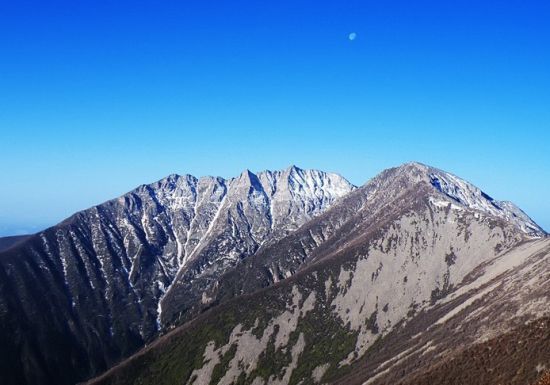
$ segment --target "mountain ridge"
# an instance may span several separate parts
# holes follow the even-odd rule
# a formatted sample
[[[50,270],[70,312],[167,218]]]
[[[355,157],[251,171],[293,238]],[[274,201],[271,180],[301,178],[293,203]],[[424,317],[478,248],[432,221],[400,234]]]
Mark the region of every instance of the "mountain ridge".
[[[337,175],[314,170],[303,170],[293,166],[281,171],[266,171],[255,174],[246,170],[233,179],[172,174],[152,184],[142,185],[124,195],[76,214],[0,257],[0,317],[5,326],[0,335],[6,342],[3,374],[10,370],[18,377],[11,382],[65,383],[95,375],[145,345],[161,332],[193,319],[203,312],[230,303],[241,303],[239,297],[266,293],[274,307],[270,312],[279,328],[284,326],[276,312],[295,302],[300,308],[306,298],[313,302],[290,319],[328,320],[325,326],[349,342],[347,357],[339,357],[346,367],[370,350],[374,339],[393,331],[403,320],[451,293],[471,269],[526,241],[546,237],[546,233],[516,207],[497,201],[461,178],[416,162],[385,170],[359,188]],[[373,284],[399,265],[406,272],[395,271],[384,279],[398,279],[393,286],[405,286],[414,294],[397,296],[401,302],[392,307],[377,300],[387,295],[383,285]],[[313,342],[307,333],[300,339],[298,334],[275,348],[296,349],[296,361],[304,352],[300,346]],[[352,284],[355,275],[373,283],[372,293],[380,293],[375,302]],[[55,357],[43,357],[41,353],[52,340],[64,347]],[[62,367],[61,356],[70,358],[70,369],[61,376],[44,368]],[[20,368],[14,358],[21,356],[31,362],[30,369]],[[360,310],[348,306],[349,295],[365,304]],[[20,335],[24,351],[7,336],[14,333]],[[332,304],[338,311],[328,314],[316,307]],[[30,326],[31,335],[17,327],[17,322]],[[239,314],[248,319],[245,310],[259,309],[245,305]],[[425,276],[428,282],[420,284],[413,278]],[[44,292],[53,294],[40,304]],[[326,277],[324,284],[311,276]],[[307,282],[295,289],[292,282]],[[199,375],[208,377],[208,372],[197,369]],[[322,297],[329,280],[331,289]],[[377,258],[380,265],[369,265]],[[331,365],[329,372],[340,372]],[[312,291],[309,284],[320,287]]]
[[[169,335],[165,346],[140,356],[137,361],[130,361],[92,383],[126,383],[133,379],[163,381],[210,383],[228,383],[238,378],[246,383],[262,384],[277,381],[291,385],[305,379],[338,379],[341,364],[347,367],[372,349],[377,340],[401,328],[435,303],[451,294],[476,268],[526,242],[537,242],[516,223],[478,208],[467,207],[433,186],[423,167],[406,165],[399,168],[387,170],[281,241],[277,245],[284,258],[271,253],[268,259],[258,262],[257,269],[247,265],[246,278],[230,279],[243,275],[243,264],[220,278],[226,282],[230,294],[214,304],[212,310],[200,316],[200,326],[178,342],[178,332]],[[343,240],[340,246],[327,252],[316,260],[305,252],[308,242],[314,243],[313,254],[320,248],[315,238],[331,244],[330,238],[324,238],[323,230],[333,226],[341,210],[351,225],[336,223],[336,232],[358,229],[350,234],[352,242]],[[176,371],[142,373],[141,367],[153,368],[173,362],[184,364],[178,356],[191,358],[203,355],[200,348],[204,348],[205,364]],[[311,357],[327,339],[332,340],[337,335],[348,341],[344,351],[337,353],[334,347],[324,345],[325,353],[339,358],[329,363],[322,363],[323,356]],[[275,356],[269,365],[280,365],[284,377],[277,377],[277,372],[259,376],[253,373],[267,371],[262,356],[281,348],[281,353],[292,351],[292,357]],[[287,262],[296,260],[295,268],[285,266],[279,281],[273,280],[273,267],[264,262]],[[251,284],[262,270],[264,275],[252,288],[230,293],[238,282]],[[211,327],[226,330],[225,336],[208,342]],[[283,335],[288,345],[271,345],[270,338],[280,339],[278,330],[286,330]],[[260,349],[250,358],[238,347],[242,345]],[[183,332],[197,323],[192,321],[175,330]],[[256,308],[258,303],[271,305],[259,313]],[[354,197],[358,198],[359,210],[348,201]],[[321,328],[303,329],[304,325],[321,324]],[[285,313],[293,320],[290,325],[282,318]],[[219,373],[222,358],[228,367]],[[371,202],[379,211],[366,210]],[[368,292],[362,285],[373,281]],[[242,369],[240,365],[252,365],[250,370]],[[337,333],[331,336],[323,334],[328,330]],[[184,345],[194,352],[181,350]],[[261,253],[250,260],[261,259]],[[295,369],[302,374],[295,378]],[[404,286],[403,292],[394,290]],[[180,352],[174,356],[167,352]],[[292,246],[297,257],[292,256]]]
[[[355,187],[337,174],[301,170],[296,178],[291,174],[297,170],[280,171],[271,181],[276,182],[285,177],[297,182],[292,187],[300,190],[285,202],[285,190],[281,189],[276,201],[268,208],[264,193],[241,177],[230,179],[171,175],[152,184],[140,186],[124,195],[70,216],[58,225],[38,233],[0,256],[0,271],[6,279],[0,285],[0,316],[6,328],[3,332],[6,338],[5,363],[20,355],[26,356],[32,367],[25,369],[14,361],[12,371],[21,377],[14,382],[43,382],[45,378],[55,379],[54,383],[71,383],[67,379],[79,372],[89,376],[102,370],[133,351],[155,336],[161,326],[159,315],[166,310],[158,305],[182,267],[192,262],[191,275],[199,274],[214,261],[220,272],[254,252],[261,242],[280,236],[324,210],[342,194]],[[72,369],[54,372],[47,368],[63,364],[41,354],[52,337],[62,348],[59,354],[72,358]],[[199,254],[195,260],[188,260],[198,248],[200,252],[206,247],[215,248],[215,255]],[[7,336],[19,332],[23,341],[16,344]],[[234,233],[224,234],[219,230],[228,228],[228,223]],[[42,302],[42,293],[50,293],[51,297]],[[224,198],[227,203],[224,214],[220,215]],[[28,333],[17,325],[29,324]],[[223,218],[226,222],[215,224],[216,218]],[[273,222],[268,213],[270,209],[275,213]]]

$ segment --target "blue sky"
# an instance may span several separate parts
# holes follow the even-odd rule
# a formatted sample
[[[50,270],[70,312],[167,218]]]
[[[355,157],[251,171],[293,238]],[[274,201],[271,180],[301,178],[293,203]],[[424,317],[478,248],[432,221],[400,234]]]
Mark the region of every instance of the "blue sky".
[[[545,228],[550,230],[550,22],[550,3],[543,1],[266,1],[28,1],[0,1],[0,235],[36,230],[57,222],[75,212],[172,173],[233,176],[247,168],[255,170],[286,168],[289,164],[338,172],[360,185],[384,168],[415,160],[439,167],[471,181],[496,198],[513,200]],[[347,37],[352,31],[358,35],[352,42]]]

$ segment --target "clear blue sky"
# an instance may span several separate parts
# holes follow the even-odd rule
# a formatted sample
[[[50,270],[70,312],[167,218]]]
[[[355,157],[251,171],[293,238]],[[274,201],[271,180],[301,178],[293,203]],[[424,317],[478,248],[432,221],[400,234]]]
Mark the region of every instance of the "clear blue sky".
[[[360,185],[384,168],[415,159],[465,177],[496,198],[514,201],[548,230],[550,225],[550,2],[544,1],[223,1],[0,1],[0,235],[29,231],[55,223],[74,212],[119,195],[140,184],[154,181],[170,173],[233,176],[245,169],[257,170],[286,168],[289,164],[338,172]],[[351,32],[358,34],[354,41],[347,39]]]

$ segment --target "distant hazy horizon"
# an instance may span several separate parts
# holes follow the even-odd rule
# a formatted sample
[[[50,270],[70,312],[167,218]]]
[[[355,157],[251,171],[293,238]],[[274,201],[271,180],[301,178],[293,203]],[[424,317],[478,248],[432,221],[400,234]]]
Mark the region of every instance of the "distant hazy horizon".
[[[55,224],[73,213],[118,196],[139,185],[152,182],[172,173],[232,177],[244,170],[282,169],[290,165],[338,172],[358,186],[384,169],[414,160],[438,167],[467,179],[497,199],[513,201],[545,229],[550,230],[550,50],[550,3],[538,2],[392,2],[347,1],[343,2],[283,1],[267,3],[247,1],[213,3],[168,1],[153,5],[126,1],[108,2],[13,2],[0,4],[0,149],[0,236],[33,231]]]

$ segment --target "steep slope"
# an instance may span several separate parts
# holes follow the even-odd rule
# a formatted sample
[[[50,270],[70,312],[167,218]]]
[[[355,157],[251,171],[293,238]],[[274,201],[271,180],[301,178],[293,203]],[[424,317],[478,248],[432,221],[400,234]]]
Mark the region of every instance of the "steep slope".
[[[219,276],[229,268],[234,266],[242,259],[255,253],[261,246],[265,246],[283,237],[324,211],[337,199],[352,191],[354,187],[341,177],[313,170],[306,171],[293,166],[284,171],[266,172],[255,175],[247,171],[230,183],[230,191],[220,202],[215,221],[211,223],[202,240],[195,245],[188,258],[189,262],[176,274],[172,284],[166,291],[159,305],[162,309],[162,322],[173,323],[182,312],[187,312],[193,305],[210,302],[208,296],[203,294],[216,285]]]
[[[432,184],[439,190],[457,202],[470,208],[504,219],[509,222],[520,228],[522,232],[534,237],[539,237],[545,234],[544,230],[539,226],[520,209],[511,202],[507,201],[499,201],[495,200],[475,186],[451,174],[432,168],[429,171],[429,176]]]
[[[526,242],[476,268],[445,298],[424,309],[405,325],[387,336],[359,362],[354,367],[353,374],[340,380],[341,384],[357,384],[361,383],[376,384],[398,383],[403,384],[524,384],[533,382],[550,363],[550,351],[548,347],[550,332],[548,321],[550,314],[549,285],[550,239]]]
[[[367,234],[380,228],[391,218],[402,213],[404,201],[422,189],[434,210],[442,210],[450,213],[460,225],[456,233],[449,233],[448,236],[464,236],[466,240],[476,229],[466,232],[465,227],[473,219],[488,222],[504,222],[513,228],[519,237],[534,238],[544,237],[546,233],[518,208],[511,203],[503,204],[492,199],[488,195],[469,183],[453,175],[438,169],[417,163],[410,163],[397,168],[385,170],[362,187],[346,196],[333,208],[326,213],[308,222],[297,231],[273,245],[264,248],[242,265],[228,272],[212,287],[205,288],[209,300],[207,306],[244,293],[250,293],[260,288],[268,286],[292,275],[305,266],[320,260],[340,250],[363,244]],[[497,247],[504,250],[508,245],[502,244]],[[418,227],[417,231],[420,235],[424,229]]]
[[[152,383],[161,384],[290,384],[325,383],[347,378],[361,382],[379,373],[363,371],[362,378],[348,377],[353,369],[361,366],[370,352],[382,350],[385,340],[399,334],[428,310],[449,299],[451,294],[471,281],[474,274],[495,259],[525,244],[529,247],[546,234],[527,218],[512,221],[507,207],[493,205],[490,197],[460,179],[452,181],[457,188],[452,190],[437,182],[451,175],[442,171],[415,163],[387,170],[359,189],[349,194],[326,212],[283,239],[262,249],[247,261],[221,277],[215,290],[207,295],[217,298],[210,303],[214,308],[156,341],[152,345],[91,383],[98,384]]]
[[[103,370],[134,351],[158,333],[164,318],[178,302],[171,300],[171,293],[200,299],[202,289],[193,285],[193,280],[206,274],[213,279],[256,252],[259,247],[282,237],[325,210],[339,198],[355,188],[339,175],[291,167],[283,171],[254,174],[248,171],[232,179],[172,175],[154,184],[144,185],[121,197],[76,214],[58,225],[39,233],[0,254],[0,338],[2,342],[0,379],[3,384],[65,384],[69,384]]]

